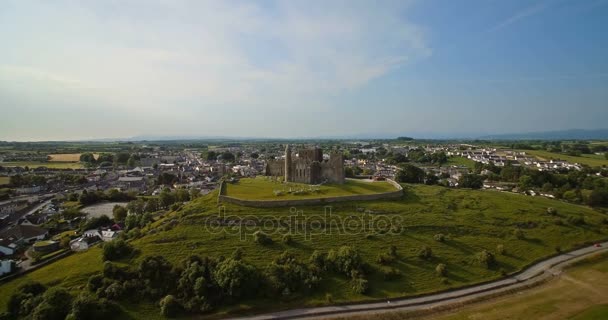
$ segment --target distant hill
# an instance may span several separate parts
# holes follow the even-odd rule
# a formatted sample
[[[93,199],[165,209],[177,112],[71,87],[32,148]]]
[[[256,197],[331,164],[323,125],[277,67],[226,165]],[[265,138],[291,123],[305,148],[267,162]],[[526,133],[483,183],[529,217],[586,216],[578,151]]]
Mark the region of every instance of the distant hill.
[[[568,129],[570,130],[536,132],[524,133],[500,134],[488,135],[480,137],[478,139],[491,140],[593,140],[608,139],[608,129],[595,129],[591,130],[579,129]]]

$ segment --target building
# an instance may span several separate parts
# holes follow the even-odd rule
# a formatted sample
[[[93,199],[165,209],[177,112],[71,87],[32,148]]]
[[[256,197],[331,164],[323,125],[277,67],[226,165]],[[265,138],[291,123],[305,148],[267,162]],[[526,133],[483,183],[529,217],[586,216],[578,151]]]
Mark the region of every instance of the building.
[[[290,147],[287,144],[284,159],[272,160],[267,161],[265,172],[267,176],[284,177],[284,181],[311,184],[318,184],[326,182],[342,184],[345,180],[343,153],[335,151],[330,153],[329,159],[325,160],[321,148],[315,148],[300,150],[296,157],[293,155]]]
[[[10,273],[15,269],[15,262],[12,260],[1,260],[0,263],[0,276]]]
[[[37,240],[42,240],[46,238],[48,234],[48,230],[39,227],[28,225],[17,225],[1,233],[0,234],[0,239],[8,239],[14,243],[21,244],[31,243]]]

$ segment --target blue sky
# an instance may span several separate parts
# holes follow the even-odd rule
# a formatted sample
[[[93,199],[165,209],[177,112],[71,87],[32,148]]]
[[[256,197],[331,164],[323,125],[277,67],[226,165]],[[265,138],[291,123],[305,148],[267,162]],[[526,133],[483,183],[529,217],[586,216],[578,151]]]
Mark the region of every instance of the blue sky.
[[[417,136],[444,134],[462,135],[608,127],[608,0],[452,1],[442,0],[406,1],[176,1],[161,0],[137,1],[50,1],[10,0],[0,2],[0,140],[51,140],[101,138],[121,138],[144,135],[163,136],[210,136],[299,137],[411,134]]]

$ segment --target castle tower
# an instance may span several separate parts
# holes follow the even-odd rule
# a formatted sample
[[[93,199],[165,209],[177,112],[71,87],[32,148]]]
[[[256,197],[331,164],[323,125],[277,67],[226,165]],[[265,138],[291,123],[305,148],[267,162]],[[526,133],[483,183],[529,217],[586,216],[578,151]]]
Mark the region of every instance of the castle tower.
[[[285,151],[285,182],[291,182],[292,180],[292,165],[291,150],[289,145],[287,145]]]

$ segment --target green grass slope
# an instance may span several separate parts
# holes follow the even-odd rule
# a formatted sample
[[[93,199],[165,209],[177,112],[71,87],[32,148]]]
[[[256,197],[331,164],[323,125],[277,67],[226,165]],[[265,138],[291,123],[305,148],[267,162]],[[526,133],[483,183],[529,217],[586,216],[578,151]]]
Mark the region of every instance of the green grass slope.
[[[317,186],[295,183],[284,184],[266,177],[258,177],[253,179],[249,178],[242,179],[235,183],[226,183],[226,195],[240,199],[255,200],[276,200],[299,199],[320,198],[381,193],[396,191],[395,187],[385,181],[364,181],[351,179],[347,179],[344,184],[332,184]],[[303,190],[301,194],[288,193],[290,191]],[[275,195],[275,190],[285,193],[281,195]]]
[[[307,296],[295,295],[268,300],[259,299],[245,302],[218,311],[230,314],[290,307],[326,304],[326,294],[331,294],[334,303],[347,302],[422,294],[499,278],[502,274],[515,272],[539,259],[555,254],[556,247],[567,250],[584,243],[606,238],[608,234],[608,225],[604,224],[604,215],[588,208],[554,200],[500,192],[451,189],[435,186],[405,186],[406,195],[402,200],[341,203],[332,206],[331,215],[326,208],[315,206],[293,208],[251,208],[228,204],[221,208],[217,207],[215,192],[187,204],[180,211],[172,213],[148,228],[155,230],[131,243],[141,252],[129,264],[134,266],[147,255],[162,255],[174,263],[194,254],[205,256],[229,256],[237,247],[243,250],[245,260],[262,269],[284,250],[290,250],[303,259],[307,259],[315,249],[324,252],[346,245],[354,246],[375,271],[368,276],[371,289],[367,295],[354,294],[349,288],[349,279],[340,275],[326,274],[319,288]],[[73,255],[8,283],[0,285],[0,312],[4,310],[7,296],[20,284],[30,279],[74,288],[84,285],[89,275],[101,269],[102,265],[99,248],[85,253]],[[379,253],[386,252],[391,245],[395,245],[399,258],[389,266],[401,271],[402,276],[394,280],[385,280],[379,270],[383,267],[376,262]],[[280,240],[290,227],[286,222],[295,214],[300,230],[307,226],[308,233],[300,232],[292,235],[294,242],[288,245]],[[498,264],[489,269],[476,263],[475,254],[485,249],[495,253]],[[254,243],[251,234],[261,228],[276,241],[271,245],[265,246]],[[351,226],[362,218],[367,227],[346,232],[338,227],[340,219]],[[418,250],[425,245],[432,248],[434,258],[424,261],[417,256]],[[436,275],[435,268],[440,262],[447,265],[447,281]],[[557,217],[547,214],[547,207],[555,207],[558,212]],[[568,217],[584,217],[585,224],[572,224],[576,220]],[[448,238],[443,242],[434,240],[434,236],[440,233]],[[523,230],[524,237],[519,239],[513,235],[516,229]],[[505,254],[497,254],[497,245],[504,245]],[[179,222],[171,228],[167,222],[172,220]],[[391,228],[386,221],[400,224]],[[149,315],[145,312],[136,318],[143,318]],[[126,310],[133,310],[133,306],[126,305]],[[278,225],[277,220],[284,221],[284,225]]]

